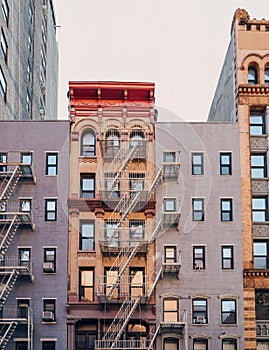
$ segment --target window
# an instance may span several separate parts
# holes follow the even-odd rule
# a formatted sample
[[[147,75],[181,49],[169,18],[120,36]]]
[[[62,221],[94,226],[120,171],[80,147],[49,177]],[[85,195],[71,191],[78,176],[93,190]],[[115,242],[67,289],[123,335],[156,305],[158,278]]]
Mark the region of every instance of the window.
[[[131,131],[130,136],[130,146],[131,148],[135,146],[136,145],[140,145],[144,144],[142,143],[145,137],[144,132],[142,130],[138,129],[135,129]]]
[[[231,175],[232,173],[232,157],[231,153],[221,153],[220,156],[220,175]]]
[[[95,226],[94,221],[81,221],[80,224],[80,230],[79,249],[82,250],[94,250],[95,248]]]
[[[0,153],[0,163],[4,164],[7,163],[7,153],[1,152]],[[7,170],[7,166],[5,165],[1,165],[0,168],[0,172],[6,172]]]
[[[55,342],[56,341],[42,341],[42,350],[54,350],[56,349]]]
[[[224,299],[222,300],[221,301],[221,323],[224,324],[236,324],[236,301],[231,299]]]
[[[203,175],[204,173],[204,168],[203,153],[192,153],[192,175]]]
[[[250,111],[250,135],[264,135],[266,131],[265,128],[265,118],[264,111]]]
[[[258,340],[258,338],[256,343],[257,345],[257,350],[269,350],[269,341],[263,340]]]
[[[266,161],[266,155],[264,154],[254,154],[252,155],[251,156],[251,170],[252,178],[264,178],[267,176]]]
[[[221,247],[222,257],[222,269],[233,269],[234,267],[234,261],[233,250],[233,246],[223,246]]]
[[[235,339],[223,339],[222,342],[222,350],[237,350],[237,340]]]
[[[28,350],[28,341],[16,341],[16,350]]]
[[[163,341],[163,350],[178,350],[179,348],[179,340],[176,338],[164,338]]]
[[[264,71],[264,82],[265,84],[269,84],[269,67],[266,67]]]
[[[254,266],[255,269],[268,269],[269,267],[269,242],[267,241],[254,241]]]
[[[176,210],[176,199],[174,198],[165,198],[164,201],[164,212],[175,212]]]
[[[254,66],[249,66],[248,69],[248,84],[256,84],[258,83],[258,79],[257,68]]]
[[[45,322],[56,322],[56,300],[54,299],[43,299],[43,306],[42,321]]]
[[[114,148],[119,149],[120,147],[120,134],[119,130],[115,129],[111,129],[106,132],[106,151],[109,151],[110,148]]]
[[[55,273],[56,271],[56,248],[44,248],[44,259],[43,268],[43,272],[48,273]]]
[[[53,176],[58,175],[58,153],[47,153],[46,156],[46,175]]]
[[[192,306],[193,324],[206,324],[208,323],[207,316],[207,299],[193,299],[192,302]]]
[[[143,173],[129,173],[129,187],[131,195],[136,195],[137,192],[145,190],[144,189],[144,182],[145,174]]]
[[[179,168],[179,163],[176,163],[177,158],[176,156],[176,152],[172,151],[167,151],[163,152],[163,168],[164,176],[167,177],[174,177],[178,176]]]
[[[30,299],[17,299],[17,312],[18,318],[28,318],[28,310],[30,302]]]
[[[7,26],[8,28],[9,22],[9,8],[7,0],[2,0],[2,13]]]
[[[31,248],[19,248],[18,255],[19,253],[19,266],[24,266],[29,267],[30,263],[31,253]]]
[[[194,246],[193,249],[193,269],[205,269],[205,247],[203,246]]]
[[[143,241],[144,239],[145,221],[143,220],[131,220],[129,221],[130,235],[130,241]]]
[[[105,189],[112,192],[109,193],[109,198],[112,199],[116,199],[120,198],[120,182],[119,180],[115,181],[115,179],[116,173],[105,173]]]
[[[81,155],[85,157],[91,157],[96,155],[96,137],[94,131],[90,130],[88,130],[82,134],[81,143]]]
[[[92,269],[80,269],[80,301],[90,301],[90,302],[94,301],[94,270]]]
[[[119,297],[120,285],[119,285],[116,287],[113,286],[117,283],[118,277],[119,272],[117,267],[115,268],[106,267],[104,273],[104,274],[105,294],[108,295],[109,294],[111,299],[119,299]],[[112,288],[112,292],[111,290]]]
[[[56,221],[57,219],[57,199],[45,199],[45,221]]]
[[[20,199],[20,212],[25,212],[30,213],[31,211],[31,199],[26,199],[27,198],[23,199]]]
[[[194,339],[193,342],[193,350],[208,350],[208,340],[206,339]]]
[[[256,290],[255,299],[256,316],[256,320],[268,320],[269,318],[269,290]]]
[[[111,221],[105,221],[105,239],[106,243],[108,243],[110,247],[119,247],[120,240],[119,242],[120,237],[119,226],[117,221],[113,221],[109,220]]]
[[[133,267],[129,269],[130,279],[130,293],[132,298],[136,298],[145,294],[144,291],[145,281],[144,270],[143,268],[139,268]]]
[[[2,202],[0,208],[0,214],[1,212],[0,216],[0,220],[6,220],[7,217],[6,214],[2,214],[5,213],[7,210],[7,202]]]
[[[232,199],[222,199],[220,200],[221,204],[221,221],[231,221],[233,220],[232,203]]]
[[[1,51],[2,51],[5,63],[7,63],[7,59],[8,49],[7,43],[4,32],[3,31],[2,29],[1,32]]]
[[[21,163],[26,164],[32,164],[32,153],[30,152],[24,152],[22,153],[21,154]]]
[[[252,200],[252,216],[253,222],[263,222],[267,221],[267,197],[253,197]]]
[[[196,198],[194,199],[192,199],[192,207],[193,221],[204,221],[204,199]]]
[[[167,151],[163,153],[163,162],[166,163],[172,163],[176,162],[176,152],[168,151]]]
[[[81,198],[95,198],[95,178],[94,174],[81,174]]]
[[[164,263],[167,264],[172,264],[177,262],[177,247],[175,246],[164,246]]]
[[[2,97],[4,100],[5,103],[6,101],[7,89],[7,85],[5,77],[1,67],[0,68],[0,93]]]
[[[178,299],[177,299],[168,298],[163,300],[163,321],[166,322],[177,322],[179,321],[178,316]]]

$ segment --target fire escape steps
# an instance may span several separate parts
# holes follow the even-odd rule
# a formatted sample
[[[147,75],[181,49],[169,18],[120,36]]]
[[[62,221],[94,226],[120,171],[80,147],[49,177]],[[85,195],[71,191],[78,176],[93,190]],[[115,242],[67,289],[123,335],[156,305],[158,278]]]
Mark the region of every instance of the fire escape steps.
[[[0,335],[0,350],[5,349],[7,344],[16,328],[18,323],[14,321],[6,323],[3,323],[2,329],[0,331],[0,333],[5,333],[2,335]]]

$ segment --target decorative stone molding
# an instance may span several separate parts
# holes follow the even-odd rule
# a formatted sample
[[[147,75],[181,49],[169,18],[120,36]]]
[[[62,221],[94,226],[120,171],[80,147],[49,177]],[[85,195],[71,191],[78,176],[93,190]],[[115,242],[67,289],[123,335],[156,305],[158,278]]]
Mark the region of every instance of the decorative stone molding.
[[[78,141],[79,139],[79,132],[77,131],[72,131],[71,134],[71,140],[74,141]]]
[[[269,321],[264,320],[262,321],[256,320],[256,332],[257,336],[262,337],[268,337],[269,335]]]
[[[250,141],[251,145],[251,149],[254,150],[266,150],[268,149],[267,136],[258,137],[254,137],[252,136]]]
[[[268,95],[269,93],[269,86],[266,85],[262,86],[259,84],[258,86],[252,85],[240,85],[238,89],[238,95]]]
[[[240,24],[246,23],[250,18],[249,14],[248,13],[245,9],[242,9],[238,8],[235,13],[234,15],[234,19],[235,19],[239,20]]]
[[[96,218],[101,218],[102,219],[105,213],[104,209],[100,208],[96,208],[95,211]]]
[[[253,225],[253,236],[256,237],[266,237],[268,236],[269,238],[269,227],[268,225],[254,224]]]
[[[266,179],[262,179],[260,180],[252,180],[252,192],[253,194],[268,193],[268,180]]]

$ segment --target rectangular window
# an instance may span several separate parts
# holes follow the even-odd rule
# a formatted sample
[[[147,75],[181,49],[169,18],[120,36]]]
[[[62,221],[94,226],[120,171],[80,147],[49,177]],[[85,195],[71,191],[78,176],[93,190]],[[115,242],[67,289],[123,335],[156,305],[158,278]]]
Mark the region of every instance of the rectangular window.
[[[224,324],[236,324],[236,301],[234,300],[224,299],[222,300],[221,301],[221,323]]]
[[[130,241],[142,241],[144,240],[145,222],[144,220],[131,220],[129,221],[130,235]]]
[[[233,269],[234,267],[234,261],[233,246],[223,246],[221,247],[222,255],[222,269]]]
[[[193,299],[192,302],[192,316],[193,314],[192,323],[195,324],[206,324],[208,323],[207,316],[207,299]]]
[[[110,295],[111,300],[112,299],[119,299],[120,285],[119,285],[115,288],[112,287],[117,283],[119,271],[118,272],[118,268],[116,268],[112,270],[111,269],[110,267],[106,267],[104,273],[105,292],[106,295],[111,294]],[[111,287],[113,290],[114,291],[110,293]]]
[[[7,0],[2,0],[2,13],[7,26],[8,28],[9,24],[9,8]]]
[[[0,168],[0,172],[6,172],[7,170],[7,166],[2,164],[6,164],[7,162],[7,153],[1,152],[0,153],[0,164],[1,162]]]
[[[42,321],[45,322],[56,322],[56,300],[54,299],[43,299],[43,306]]]
[[[28,341],[16,341],[16,350],[28,350]]]
[[[166,163],[172,163],[176,162],[176,152],[166,151],[163,154],[163,162]]]
[[[222,342],[222,350],[237,350],[237,340],[235,339],[223,339]]]
[[[31,248],[19,248],[18,255],[19,253],[19,266],[24,266],[28,267],[30,266],[31,252]]]
[[[232,154],[230,153],[220,153],[220,175],[232,175]]]
[[[256,320],[269,320],[269,291],[267,290],[256,290],[255,299],[256,316]]]
[[[32,164],[32,153],[30,152],[24,152],[22,153],[21,154],[21,163],[26,164]]]
[[[252,154],[251,157],[251,170],[252,178],[264,178],[267,176],[266,161],[266,155],[264,154]]]
[[[269,350],[269,341],[263,340],[258,340],[257,338],[257,350]],[[269,30],[269,25],[268,27],[268,32]]]
[[[5,63],[7,63],[8,48],[6,38],[4,33],[2,29],[1,31],[1,49]]]
[[[172,264],[177,262],[177,247],[175,246],[164,246],[164,263],[167,264]]]
[[[267,221],[267,197],[253,197],[252,200],[252,216],[253,222],[263,222]]]
[[[119,247],[120,241],[120,233],[117,221],[105,221],[105,240],[107,245],[108,243],[109,247]]]
[[[129,184],[130,194],[131,196],[135,196],[139,191],[143,191],[144,189],[145,174],[143,173],[129,173]]]
[[[220,200],[221,206],[221,221],[232,221],[233,219],[232,201],[232,199],[222,199]]]
[[[55,350],[56,348],[55,341],[42,341],[42,350]]]
[[[163,321],[166,322],[178,322],[178,299],[172,299],[168,298],[170,299],[164,299],[163,302]]]
[[[30,303],[30,299],[17,299],[17,312],[18,318],[22,318],[27,319],[28,317],[28,310]]]
[[[59,175],[58,174],[58,153],[46,153],[46,175],[53,176]]]
[[[94,250],[95,248],[95,225],[94,221],[81,221],[80,224],[80,232],[79,249],[82,250]]]
[[[192,153],[192,175],[203,175],[204,173],[204,157],[203,153]]]
[[[175,212],[176,210],[176,198],[165,198],[164,201],[164,212]]]
[[[109,193],[109,198],[113,199],[117,199],[120,198],[120,180],[114,181],[116,174],[117,173],[105,173],[105,189],[112,192]]]
[[[31,212],[31,199],[23,198],[25,199],[20,199],[20,212],[24,212],[29,213]]]
[[[193,342],[193,350],[208,350],[208,340],[206,339],[194,339]]]
[[[263,135],[266,133],[265,126],[265,118],[264,111],[250,111],[250,135]]]
[[[204,199],[198,198],[194,198],[196,199],[192,199],[192,211],[193,221],[204,221]]]
[[[269,267],[269,242],[267,241],[254,241],[254,268],[257,269],[268,269]]]
[[[45,199],[45,221],[56,221],[57,219],[57,199]]]
[[[193,269],[205,269],[205,247],[203,246],[194,246],[193,249]]]
[[[179,348],[179,339],[177,338],[164,338],[163,341],[163,350],[178,350]]]
[[[4,102],[6,102],[7,90],[7,85],[6,80],[2,69],[0,66],[0,93],[1,95],[4,100]]]
[[[81,182],[81,198],[95,198],[95,178],[94,174],[81,174],[80,180]]]
[[[44,248],[44,254],[43,271],[45,273],[55,273],[56,271],[56,248]]]
[[[176,152],[172,151],[166,151],[164,152],[163,153],[163,175],[166,177],[174,177],[178,176],[178,174],[179,166],[178,168],[179,163],[176,163],[177,159],[176,154]]]
[[[145,278],[144,273],[144,269],[142,268],[137,268],[133,267],[129,269],[130,279],[130,293],[132,298],[136,298],[144,295],[144,287],[145,283],[144,278]]]
[[[92,269],[80,269],[80,301],[90,301],[90,302],[94,301],[94,270]]]

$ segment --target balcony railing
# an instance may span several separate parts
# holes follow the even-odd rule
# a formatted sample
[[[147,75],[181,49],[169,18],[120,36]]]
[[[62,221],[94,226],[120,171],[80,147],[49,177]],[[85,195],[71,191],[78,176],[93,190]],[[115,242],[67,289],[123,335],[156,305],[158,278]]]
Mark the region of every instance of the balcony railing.
[[[112,340],[104,340],[106,341],[99,340],[95,341],[95,349],[104,349],[102,350],[108,349],[112,349],[112,348],[116,350],[119,349],[121,350],[126,349],[149,349],[150,344],[150,340],[120,340],[116,341]]]
[[[269,320],[256,320],[256,333],[258,338],[266,337],[267,339],[269,336]]]
[[[128,139],[130,140],[119,140],[119,141],[115,143],[114,141],[110,140],[100,140],[101,149],[104,160],[110,161],[114,159],[118,152],[123,149],[130,149],[135,145],[137,145],[137,150],[135,154],[133,159],[146,159],[147,149],[147,145],[148,141],[146,140],[132,140]]]
[[[33,278],[32,271],[32,267],[33,265],[31,261],[25,261],[20,258],[21,257],[15,256],[5,256],[4,258],[0,260],[0,274],[3,274],[8,273],[14,269],[21,275],[28,275],[32,278]]]
[[[23,321],[31,321],[33,317],[33,312],[31,308],[27,306],[7,305],[5,305],[1,308],[0,313],[0,321],[8,321],[12,320]]]

